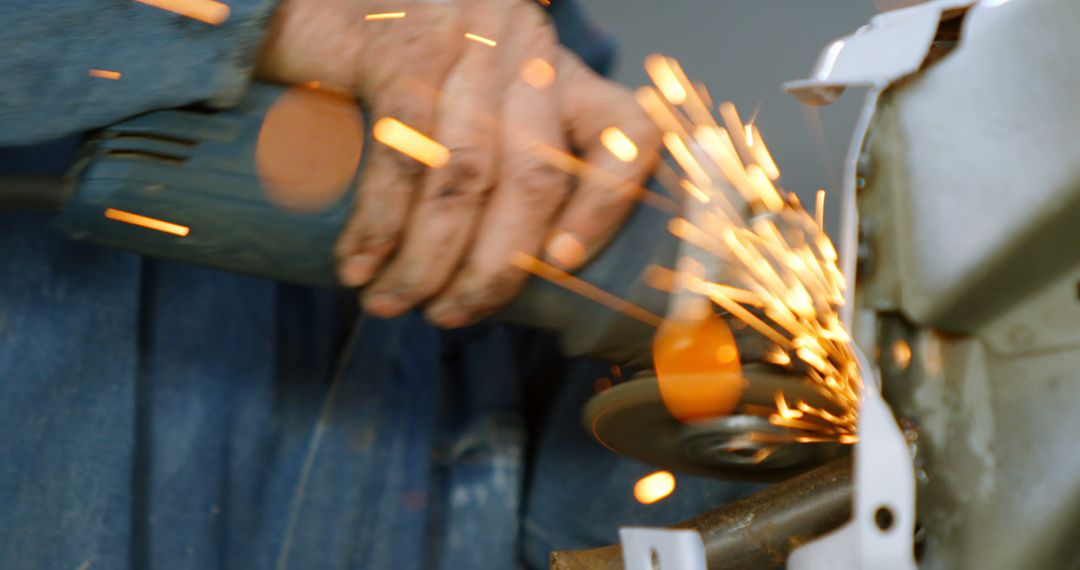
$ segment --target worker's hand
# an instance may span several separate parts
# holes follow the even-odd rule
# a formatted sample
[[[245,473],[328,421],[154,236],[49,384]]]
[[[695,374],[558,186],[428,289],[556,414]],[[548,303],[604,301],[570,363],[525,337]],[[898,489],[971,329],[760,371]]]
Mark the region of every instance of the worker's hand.
[[[571,270],[581,264],[611,238],[632,208],[641,182],[653,166],[660,136],[628,91],[599,77],[558,44],[555,33],[539,6],[523,0],[463,0],[396,2],[365,0],[284,0],[261,56],[258,71],[265,77],[291,83],[319,80],[322,86],[356,94],[376,120],[391,117],[432,138],[450,150],[448,163],[433,169],[381,143],[369,150],[356,209],[337,245],[340,278],[348,285],[369,285],[363,293],[366,310],[380,316],[396,316],[426,301],[428,319],[445,327],[461,326],[489,314],[510,300],[528,276],[509,262],[514,253],[541,254]],[[601,144],[601,133],[614,126],[636,144],[637,155],[618,157]],[[371,17],[391,12],[405,12],[404,18]]]

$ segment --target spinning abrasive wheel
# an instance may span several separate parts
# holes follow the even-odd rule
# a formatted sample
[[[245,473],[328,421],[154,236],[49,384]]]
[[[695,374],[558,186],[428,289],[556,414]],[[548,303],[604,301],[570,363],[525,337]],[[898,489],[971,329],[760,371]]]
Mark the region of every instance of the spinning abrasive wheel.
[[[788,401],[803,401],[826,409],[830,406],[811,384],[773,366],[761,364],[749,364],[742,371],[747,383],[738,406],[731,415],[683,422],[675,418],[664,404],[657,378],[651,375],[641,376],[614,386],[590,399],[583,410],[583,425],[597,440],[612,451],[652,465],[684,473],[728,479],[771,481],[785,479],[848,453],[850,446],[832,442],[799,442],[798,438],[807,437],[804,432],[771,424],[767,417],[746,412],[754,407],[774,407],[776,392],[782,392]]]

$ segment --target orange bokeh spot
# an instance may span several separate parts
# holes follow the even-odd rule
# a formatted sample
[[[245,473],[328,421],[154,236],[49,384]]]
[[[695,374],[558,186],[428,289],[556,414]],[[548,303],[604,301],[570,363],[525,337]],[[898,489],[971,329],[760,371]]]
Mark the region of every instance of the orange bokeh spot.
[[[667,497],[675,490],[676,484],[675,478],[670,472],[664,471],[658,471],[641,478],[635,483],[633,491],[636,500],[643,504],[653,504]]]
[[[710,314],[699,320],[668,320],[659,328],[653,344],[654,362],[662,399],[669,412],[680,421],[686,421],[727,415],[733,411],[740,401],[744,387],[738,352],[733,335],[722,318]]]
[[[353,99],[322,91],[294,87],[278,98],[266,115],[259,134],[256,150],[256,169],[269,200],[281,209],[302,213],[318,212],[337,202],[346,192],[359,164],[364,136],[361,112]]]

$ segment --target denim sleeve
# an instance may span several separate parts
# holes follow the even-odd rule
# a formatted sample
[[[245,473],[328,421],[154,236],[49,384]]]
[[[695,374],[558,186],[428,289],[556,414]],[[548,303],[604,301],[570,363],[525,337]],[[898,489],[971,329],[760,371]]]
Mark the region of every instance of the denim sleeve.
[[[29,144],[95,128],[144,111],[201,103],[214,107],[226,107],[240,100],[250,79],[254,60],[270,16],[276,7],[277,0],[225,0],[231,11],[225,23],[215,26],[130,0],[0,0],[0,122],[0,146]],[[91,69],[119,72],[116,80],[91,76]]]

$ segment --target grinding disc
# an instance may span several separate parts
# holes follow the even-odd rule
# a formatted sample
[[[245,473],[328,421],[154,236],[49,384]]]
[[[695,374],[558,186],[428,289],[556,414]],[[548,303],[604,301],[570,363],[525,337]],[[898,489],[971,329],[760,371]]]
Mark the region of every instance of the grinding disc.
[[[789,403],[801,400],[818,407],[832,408],[808,381],[765,365],[751,364],[744,367],[744,375],[749,382],[739,407],[732,415],[683,423],[674,418],[663,404],[656,378],[652,376],[640,377],[614,386],[590,399],[583,410],[583,420],[586,428],[599,442],[612,451],[655,466],[683,473],[727,479],[755,481],[776,481],[798,474],[848,452],[848,446],[835,443],[809,443],[755,444],[746,442],[743,435],[752,432],[781,436],[796,433],[790,429],[770,424],[767,418],[739,412],[746,405],[774,407],[774,393],[781,390]]]

